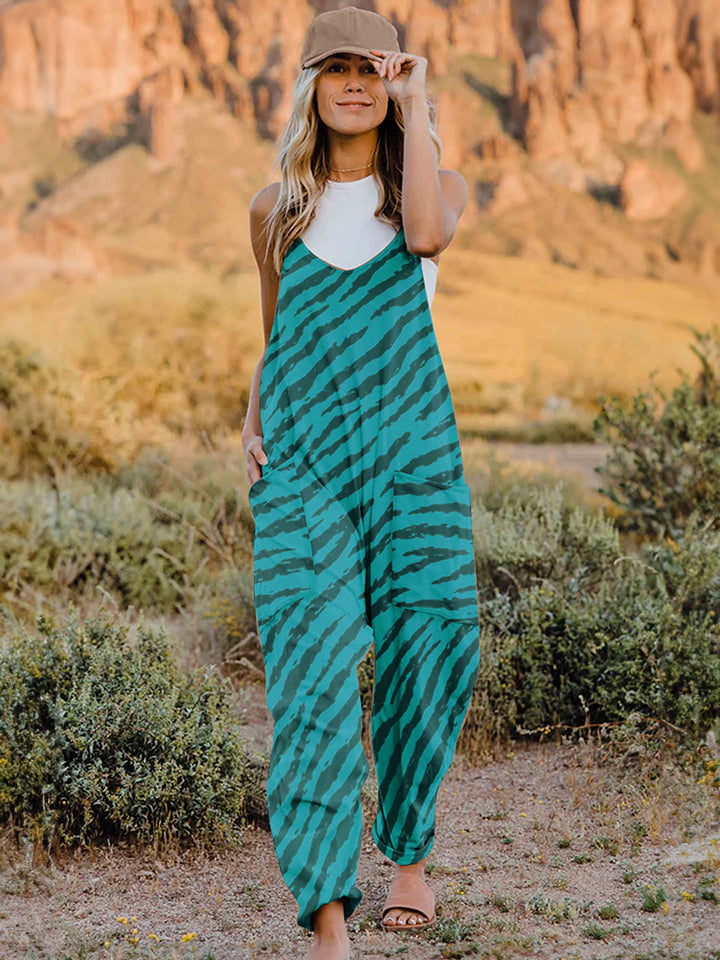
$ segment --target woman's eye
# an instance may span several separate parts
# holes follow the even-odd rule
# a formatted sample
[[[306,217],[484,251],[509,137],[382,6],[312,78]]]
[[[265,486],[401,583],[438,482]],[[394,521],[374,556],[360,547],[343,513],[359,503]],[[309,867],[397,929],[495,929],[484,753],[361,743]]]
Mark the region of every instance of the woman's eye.
[[[328,68],[328,72],[333,71],[335,68],[344,69],[345,65],[340,63],[333,63]],[[370,64],[363,67],[366,71],[366,72],[375,73],[374,67]]]

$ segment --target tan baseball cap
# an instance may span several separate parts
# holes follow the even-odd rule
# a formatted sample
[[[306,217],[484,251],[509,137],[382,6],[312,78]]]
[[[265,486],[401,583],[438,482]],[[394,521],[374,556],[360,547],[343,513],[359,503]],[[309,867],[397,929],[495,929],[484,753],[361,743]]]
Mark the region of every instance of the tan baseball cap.
[[[378,13],[353,6],[347,6],[340,9],[326,11],[315,16],[308,27],[301,54],[301,65],[303,69],[313,65],[333,53],[345,52],[354,53],[380,61],[380,56],[370,53],[371,49],[387,50],[400,52],[397,30],[390,21]]]

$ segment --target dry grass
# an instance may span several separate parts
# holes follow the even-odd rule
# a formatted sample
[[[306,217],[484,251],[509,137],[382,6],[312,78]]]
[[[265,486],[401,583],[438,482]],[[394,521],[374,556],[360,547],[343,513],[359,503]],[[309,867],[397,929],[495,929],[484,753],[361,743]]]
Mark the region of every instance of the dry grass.
[[[556,264],[540,264],[502,256],[482,255],[459,249],[446,253],[433,312],[439,342],[462,417],[483,410],[537,411],[548,396],[566,397],[577,406],[591,405],[598,392],[629,397],[656,368],[658,385],[669,389],[678,382],[676,367],[695,371],[697,362],[688,345],[692,342],[690,326],[708,330],[717,317],[717,289],[712,286],[635,278],[600,278]]]

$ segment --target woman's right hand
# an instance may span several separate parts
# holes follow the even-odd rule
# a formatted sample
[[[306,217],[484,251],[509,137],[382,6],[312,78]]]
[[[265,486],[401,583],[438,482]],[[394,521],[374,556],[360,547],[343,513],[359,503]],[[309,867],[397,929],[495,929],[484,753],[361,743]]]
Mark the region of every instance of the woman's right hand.
[[[247,474],[249,483],[251,485],[262,476],[260,465],[266,465],[268,461],[262,447],[263,439],[262,435],[257,434],[251,436],[247,441],[243,443],[245,453]]]

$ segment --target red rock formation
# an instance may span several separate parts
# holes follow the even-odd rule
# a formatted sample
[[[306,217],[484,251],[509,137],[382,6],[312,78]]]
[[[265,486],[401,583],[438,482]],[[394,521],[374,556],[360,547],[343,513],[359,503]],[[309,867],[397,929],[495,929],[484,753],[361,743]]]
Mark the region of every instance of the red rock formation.
[[[685,182],[669,171],[652,167],[643,160],[633,160],[628,164],[621,181],[620,187],[622,204],[628,219],[635,221],[641,221],[659,219],[665,216],[686,197],[687,189]]]
[[[701,143],[691,125],[672,118],[666,126],[663,133],[663,142],[675,152],[687,170],[695,172],[701,169],[704,163],[704,151]]]
[[[526,205],[530,199],[521,174],[513,172],[509,172],[501,175],[493,187],[492,197],[487,208],[489,213],[494,216],[498,216],[514,208]]]
[[[687,125],[695,97],[704,109],[720,110],[720,3],[716,0],[461,0],[449,5],[423,0],[378,0],[374,8],[399,24],[404,47],[422,53],[429,60],[430,76],[439,76],[449,70],[451,58],[469,52],[514,62],[513,116],[532,156],[547,159],[569,154],[587,162],[601,154],[606,144],[660,136],[670,123]],[[15,0],[0,9],[0,106],[55,114],[64,133],[75,134],[89,124],[102,128],[126,116],[129,99],[165,68],[174,68],[191,94],[203,84],[238,116],[254,121],[268,136],[276,135],[284,124],[304,33],[314,13],[337,4],[282,3],[278,0],[252,5],[240,0],[56,0]],[[696,166],[697,151],[685,159]],[[674,132],[667,142],[681,143]]]
[[[520,148],[516,140],[504,133],[500,132],[483,138],[477,143],[475,150],[478,156],[485,160],[496,160],[505,161],[517,158],[521,152]]]
[[[680,124],[686,132],[694,104],[693,82],[681,65],[678,49],[678,31],[693,32],[684,19],[680,23],[675,0],[576,0],[571,9],[570,0],[513,0],[513,22],[524,53],[517,66],[514,94],[514,116],[524,118],[525,140],[529,153],[543,160],[570,152],[588,161],[600,153],[603,143],[626,143],[642,136],[647,143],[661,136],[669,124]],[[695,58],[707,66],[699,74],[708,90],[712,85],[708,77],[706,50]],[[699,153],[694,146],[687,160],[696,169]],[[686,44],[685,59],[692,60],[691,47]],[[703,0],[691,0],[700,7]]]
[[[229,51],[229,37],[222,25],[212,0],[177,0],[174,6],[180,20],[186,45],[203,66],[212,68],[221,64],[227,59]]]
[[[477,116],[463,86],[439,85],[437,97],[444,166],[462,167],[473,151],[492,167],[483,174],[494,182],[494,212],[536,202],[520,200],[527,183],[503,176],[518,169],[522,142],[539,170],[574,189],[617,190],[623,169],[618,143],[663,144],[674,149],[687,169],[699,170],[703,163],[703,149],[689,122],[694,106],[720,112],[720,0],[409,0],[376,0],[372,7],[397,24],[403,48],[427,56],[431,81],[454,69],[454,58],[467,54],[498,58],[513,65],[509,125],[504,102],[485,127],[474,126]],[[276,139],[287,118],[305,30],[315,13],[338,6],[340,0],[265,0],[263,4],[237,0],[6,0],[0,6],[0,108],[55,115],[61,135],[78,136],[89,128],[109,131],[114,123],[142,117],[146,145],[157,160],[171,163],[177,153],[175,122],[184,97],[210,91],[234,115],[254,125],[263,137]],[[677,183],[631,165],[623,176],[623,197],[629,217],[641,219],[672,208],[682,194]],[[2,170],[0,198],[28,188],[26,170]],[[108,172],[90,170],[85,181],[93,190],[112,191]],[[716,261],[715,253],[698,254],[692,256],[706,266]],[[64,212],[44,203],[42,211]]]
[[[167,61],[177,57],[189,68],[192,64],[182,44],[182,33],[170,0],[130,0],[126,3],[114,2],[96,3],[91,0],[39,0],[35,2],[15,2],[0,12],[0,104],[16,110],[27,110],[55,114],[62,133],[73,133],[90,118],[95,123],[108,123],[126,114],[126,98],[134,92],[143,78],[155,73]]]
[[[177,146],[176,115],[178,97],[177,93],[178,87],[174,72],[169,66],[161,71],[153,85],[153,98],[149,108],[150,133],[149,138],[149,145],[152,155],[159,160],[166,162],[172,162],[177,157]]]

